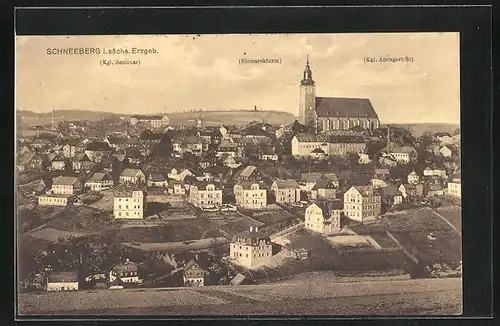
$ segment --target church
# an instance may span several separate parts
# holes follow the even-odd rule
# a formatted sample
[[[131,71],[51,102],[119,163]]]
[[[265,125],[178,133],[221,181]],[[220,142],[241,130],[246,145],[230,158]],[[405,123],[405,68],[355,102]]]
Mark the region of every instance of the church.
[[[306,65],[300,87],[299,112],[299,122],[317,133],[323,133],[338,130],[348,130],[355,126],[359,126],[365,129],[373,130],[379,128],[380,124],[379,118],[372,105],[369,99],[361,98],[345,98],[323,97],[317,97],[315,90],[315,83],[312,77],[312,72],[309,63],[309,59],[307,56]]]

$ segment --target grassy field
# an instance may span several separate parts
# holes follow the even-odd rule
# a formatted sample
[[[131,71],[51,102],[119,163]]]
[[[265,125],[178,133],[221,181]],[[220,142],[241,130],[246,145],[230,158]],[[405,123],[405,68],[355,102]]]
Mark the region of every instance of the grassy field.
[[[451,228],[443,221],[434,215],[431,209],[427,208],[414,210],[408,210],[406,215],[389,215],[385,217],[382,222],[382,226],[391,232],[428,232],[442,230],[448,230]]]
[[[462,228],[461,207],[439,207],[436,211],[443,216],[454,226],[459,230],[463,229]]]
[[[288,221],[291,221],[296,217],[284,210],[280,207],[276,205],[270,205],[264,209],[254,210],[239,210],[244,214],[258,221],[267,225],[270,225]]]

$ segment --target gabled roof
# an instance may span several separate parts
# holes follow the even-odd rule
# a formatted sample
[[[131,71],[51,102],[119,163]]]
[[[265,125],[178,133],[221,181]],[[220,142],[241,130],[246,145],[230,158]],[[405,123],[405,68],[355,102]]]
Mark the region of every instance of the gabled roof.
[[[135,177],[138,173],[142,173],[142,171],[138,169],[133,169],[128,168],[124,169],[120,176],[127,177]]]
[[[106,142],[92,142],[88,143],[85,149],[85,150],[94,151],[110,151],[112,150]]]
[[[239,243],[244,243],[248,245],[254,245],[252,246],[258,245],[261,240],[264,240],[269,243],[270,242],[270,238],[262,232],[253,230],[252,231],[248,230],[239,233],[233,236],[232,241],[234,243],[238,242]]]
[[[78,182],[78,178],[74,177],[66,176],[57,176],[53,181],[52,185],[74,185]]]
[[[157,172],[152,172],[151,174],[150,172],[149,180],[153,182],[162,182],[166,181],[166,180],[165,176],[161,173]]]
[[[336,187],[333,181],[331,180],[323,179],[317,180],[312,190],[325,189],[335,189]]]
[[[367,196],[368,194],[368,192],[373,192],[374,189],[373,186],[368,185],[364,186],[359,186],[355,185],[357,186],[352,186],[352,188],[354,188],[364,196]]]
[[[249,165],[239,172],[238,177],[238,179],[243,180],[244,180],[250,177],[253,172],[257,170],[257,169],[255,166],[251,165]]]
[[[317,135],[309,133],[298,133],[294,136],[296,137],[298,141],[303,142],[324,142],[327,140],[320,135]]]
[[[370,118],[379,118],[373,107],[369,99],[363,98],[343,98],[321,97],[316,97],[316,113],[318,117],[347,117]]]
[[[402,146],[395,148],[391,149],[391,152],[394,153],[411,153],[415,152],[415,149],[413,147],[409,146]]]
[[[109,180],[110,178],[109,174],[105,173],[97,172],[99,173],[94,173],[93,176],[86,182],[99,182],[105,180]]]
[[[260,181],[243,181],[245,182],[240,182],[235,184],[235,186],[241,186],[244,190],[248,190],[252,188],[250,187],[255,184],[256,184],[259,186],[259,190],[265,190],[266,188],[266,184]]]
[[[402,195],[402,193],[395,187],[383,187],[385,188],[381,188],[381,190],[382,196],[387,197],[403,196]]]
[[[322,179],[322,173],[318,172],[307,172],[301,174],[301,181],[308,182],[316,182],[321,179]]]
[[[299,185],[296,180],[290,179],[285,180],[279,179],[277,180],[275,180],[276,186],[277,184],[278,189],[288,189],[292,188],[295,189],[299,188]]]
[[[205,182],[196,182],[195,186],[199,189],[197,190],[206,190],[206,187],[209,185],[213,185],[215,186],[215,190],[220,190],[222,189],[220,185],[218,183],[214,182],[209,182],[203,181]]]

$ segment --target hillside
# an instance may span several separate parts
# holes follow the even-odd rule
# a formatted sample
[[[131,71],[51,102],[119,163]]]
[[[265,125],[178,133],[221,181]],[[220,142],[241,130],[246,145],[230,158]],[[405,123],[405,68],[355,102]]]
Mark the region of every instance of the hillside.
[[[270,111],[236,110],[234,111],[209,111],[173,113],[168,114],[171,125],[182,125],[195,124],[200,115],[206,125],[216,125],[227,124],[244,125],[253,120],[262,120],[271,124],[289,124],[298,118],[288,112]],[[88,111],[80,110],[60,110],[55,112],[54,119],[57,122],[63,119],[68,121],[75,120],[98,120],[121,115],[109,112]],[[52,116],[51,112],[45,113],[36,113],[32,111],[18,111],[17,115],[22,118],[23,125],[28,128],[35,125],[43,125],[51,123]],[[131,115],[124,115],[128,117]]]
[[[409,124],[390,124],[391,126],[399,128],[408,128],[411,133],[415,136],[418,137],[427,132],[433,133],[440,132],[447,132],[451,134],[458,128],[460,127],[459,124],[437,123],[411,123]],[[382,124],[382,127],[386,126]]]

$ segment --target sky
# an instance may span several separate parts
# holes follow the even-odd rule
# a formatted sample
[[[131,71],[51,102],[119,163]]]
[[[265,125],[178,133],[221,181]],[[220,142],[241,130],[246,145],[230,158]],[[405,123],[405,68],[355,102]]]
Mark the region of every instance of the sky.
[[[43,36],[16,36],[16,109],[47,113],[53,109],[76,109],[131,114],[136,113],[151,114],[203,109],[254,109],[283,111],[298,115],[299,87],[308,54],[318,96],[369,98],[382,123],[460,123],[459,33],[367,33],[363,34],[252,34],[197,35]],[[101,55],[47,55],[47,48],[87,48],[100,48]],[[123,55],[103,54],[103,48],[130,49],[156,49],[156,54],[135,54]],[[413,62],[381,63],[365,62],[365,57],[402,57],[411,57]],[[101,65],[101,60],[140,60],[140,65]],[[241,58],[252,59],[280,59],[278,63],[239,63]]]

